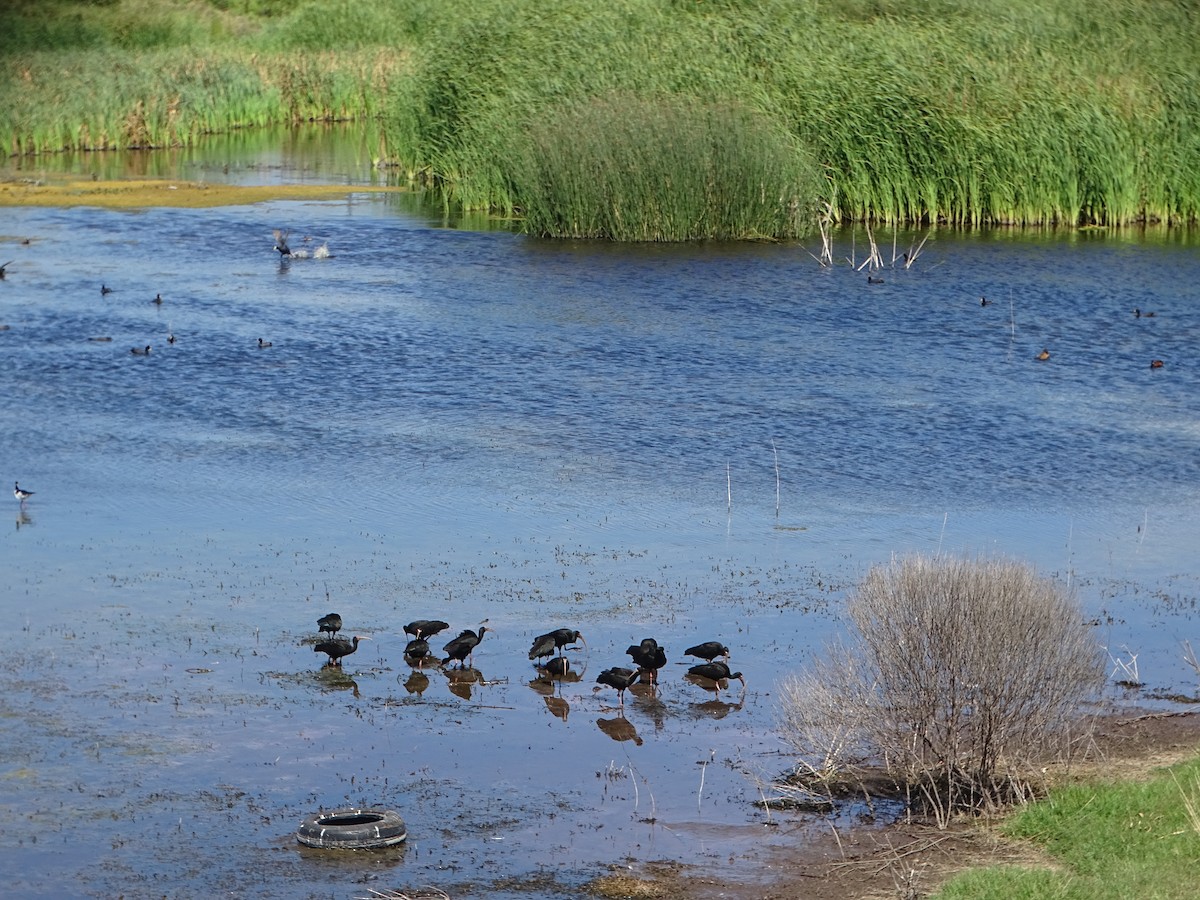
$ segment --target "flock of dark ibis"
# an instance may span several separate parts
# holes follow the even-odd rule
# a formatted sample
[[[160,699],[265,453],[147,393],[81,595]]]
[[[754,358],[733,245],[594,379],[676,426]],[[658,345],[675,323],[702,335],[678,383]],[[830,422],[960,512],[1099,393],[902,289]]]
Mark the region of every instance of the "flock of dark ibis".
[[[640,681],[657,686],[660,671],[667,663],[666,650],[653,638],[646,638],[626,649],[635,668],[615,667],[604,669],[596,679],[597,683],[617,690],[620,706],[624,706],[624,692]],[[707,641],[686,649],[685,654],[705,661],[689,668],[687,678],[694,683],[718,694],[733,679],[740,680],[745,690],[745,678],[741,672],[732,672],[728,664],[730,649],[718,641]],[[581,643],[586,647],[586,640],[578,630],[559,628],[534,638],[527,657],[548,675],[561,677],[570,673],[570,663],[564,652]],[[335,637],[343,624],[340,614],[330,613],[318,619],[318,630],[329,638],[314,645],[314,651],[326,653],[329,658],[327,666],[340,666],[342,659],[356,651],[360,640],[369,639],[358,635],[351,640]],[[449,628],[449,623],[439,620],[420,619],[409,623],[402,630],[410,637],[404,652],[406,660],[416,665],[435,658],[426,639]],[[473,654],[488,629],[484,623],[475,631],[466,628],[444,645],[441,666],[457,663],[460,670],[473,665]]]

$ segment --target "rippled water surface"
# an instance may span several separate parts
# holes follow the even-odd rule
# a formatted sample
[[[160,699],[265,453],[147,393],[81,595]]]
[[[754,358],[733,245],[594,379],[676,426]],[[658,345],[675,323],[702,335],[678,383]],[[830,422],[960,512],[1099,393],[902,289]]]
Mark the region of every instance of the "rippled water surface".
[[[806,662],[837,628],[846,593],[870,566],[912,551],[1016,555],[1072,583],[1116,658],[1132,659],[1155,691],[1196,693],[1196,677],[1180,659],[1180,640],[1195,637],[1200,535],[1200,254],[1188,241],[1095,236],[934,235],[912,269],[888,268],[878,286],[846,264],[824,270],[798,245],[631,247],[551,242],[446,227],[408,198],[355,195],[343,202],[288,202],[210,210],[5,210],[0,223],[7,277],[0,284],[0,473],[36,492],[0,540],[7,650],[0,672],[0,714],[6,742],[0,860],[20,895],[350,897],[375,889],[439,885],[457,897],[565,897],[610,866],[669,859],[753,879],[762,851],[805,841],[806,823],[763,812],[756,783],[789,765],[774,728],[777,680]],[[343,805],[384,805],[404,815],[411,837],[399,851],[339,855],[299,849],[292,834],[308,812]],[[404,663],[402,624],[426,616],[489,629],[466,677]],[[669,649],[661,690],[630,695],[623,714],[594,677],[649,634]],[[749,687],[713,697],[682,679],[685,647],[712,637],[728,643]],[[583,631],[588,648],[570,654],[579,680],[540,683],[525,655],[533,635],[562,625]],[[317,617],[334,609],[366,643],[333,674],[312,649]],[[328,246],[333,258],[279,261],[272,228],[291,228],[293,247]],[[845,234],[837,253],[863,259],[864,235]],[[900,234],[898,253],[924,236]]]

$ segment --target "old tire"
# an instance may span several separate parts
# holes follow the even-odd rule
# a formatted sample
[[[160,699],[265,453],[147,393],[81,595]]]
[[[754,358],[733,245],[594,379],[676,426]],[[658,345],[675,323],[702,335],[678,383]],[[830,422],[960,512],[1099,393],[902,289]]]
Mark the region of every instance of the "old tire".
[[[408,835],[402,817],[393,811],[377,809],[341,809],[325,813],[313,814],[303,821],[296,835],[300,843],[311,847],[331,849],[371,849],[391,846],[404,841]]]

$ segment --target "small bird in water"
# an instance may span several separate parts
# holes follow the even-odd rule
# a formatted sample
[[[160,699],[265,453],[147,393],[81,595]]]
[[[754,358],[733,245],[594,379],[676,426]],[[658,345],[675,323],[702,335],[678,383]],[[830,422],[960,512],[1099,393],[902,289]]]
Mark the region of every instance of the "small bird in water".
[[[989,300],[984,296],[980,296],[980,306],[985,307],[991,305],[993,305],[993,301]]]
[[[869,275],[868,278],[868,284],[884,284],[885,282],[883,278],[876,278]]]
[[[640,675],[640,671],[621,667],[613,667],[602,671],[597,677],[596,683],[615,688],[618,693],[620,704],[623,708],[623,693],[636,682]]]
[[[291,231],[283,231],[276,228],[273,232],[275,240],[274,249],[279,252],[282,258],[287,258],[291,256],[292,252],[288,246],[287,239]]]
[[[736,679],[741,680],[743,689],[745,689],[745,680],[742,672],[731,672],[727,664],[715,662],[708,663],[689,667],[688,675],[695,683],[707,689],[714,690],[719,694],[721,687],[721,682]]]
[[[151,354],[151,345],[147,345],[143,348],[131,348],[131,354],[139,356],[147,356]]]
[[[561,657],[563,647],[578,641],[587,644],[580,632],[564,628],[560,628],[537,637],[533,641],[528,657],[531,661],[553,655],[557,650]]]
[[[1150,363],[1150,368],[1154,369],[1161,368],[1165,365],[1162,359],[1153,359]]]
[[[336,613],[330,613],[323,616],[318,619],[318,631],[328,633],[330,637],[334,637],[337,632],[341,630],[343,624],[341,616]]]
[[[1048,349],[1043,349],[1035,358],[1036,360],[1041,361],[1045,361],[1050,359],[1050,354]]]
[[[481,641],[487,628],[481,625],[477,633],[467,629],[463,630],[458,636],[447,643],[443,648],[447,656],[441,663],[446,666],[453,661],[459,662],[460,668],[465,668],[465,662],[469,656],[473,667],[473,650]]]
[[[444,630],[449,627],[448,623],[438,620],[416,620],[404,626],[403,631],[414,638],[420,638],[432,636]]]
[[[649,674],[651,684],[657,684],[658,679],[657,674],[658,670],[665,666],[667,661],[665,650],[659,646],[656,640],[652,638],[645,638],[639,644],[628,647],[626,652],[632,659],[639,669]]]
[[[273,342],[266,342],[260,337],[258,340],[258,347],[261,349],[265,348],[269,348],[273,346]]]
[[[720,656],[727,658],[729,657],[729,649],[717,641],[707,641],[687,649],[685,655],[693,656],[711,662],[716,658]]]
[[[36,492],[21,489],[18,482],[14,482],[14,497],[23,505]]]
[[[173,333],[169,331],[168,335],[167,342],[172,345],[176,342],[176,337]]]
[[[11,260],[0,266],[0,280],[3,280],[6,276],[6,272],[7,266],[11,265],[15,260]]]
[[[115,290],[102,283],[100,291],[101,295],[105,296],[113,292]]]
[[[163,303],[163,299],[160,293],[156,293],[155,298],[151,302],[157,305],[161,305]]]
[[[340,666],[342,658],[357,651],[360,640],[370,640],[368,637],[355,635],[352,641],[340,638],[319,642],[314,647],[314,652],[322,652],[327,654],[329,658],[328,666]]]
[[[1135,308],[1134,313],[1136,318],[1149,317],[1156,317],[1156,313],[1152,311],[1143,311],[1139,308]]]

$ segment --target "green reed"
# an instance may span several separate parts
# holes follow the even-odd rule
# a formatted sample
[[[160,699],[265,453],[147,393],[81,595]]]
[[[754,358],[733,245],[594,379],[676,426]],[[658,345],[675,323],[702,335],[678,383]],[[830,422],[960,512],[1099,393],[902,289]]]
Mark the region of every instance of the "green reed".
[[[797,228],[791,210],[830,205],[834,219],[983,225],[1123,225],[1141,221],[1194,222],[1200,217],[1200,33],[1190,3],[1135,0],[795,0],[483,0],[454,4],[423,0],[105,0],[14,0],[0,54],[0,146],[18,154],[68,148],[187,144],[196,134],[288,121],[383,117],[385,125],[375,155],[443,187],[448,202],[520,216],[530,230],[555,234],[788,236]],[[599,191],[592,173],[616,169]],[[728,197],[711,192],[713,182],[728,186]]]

